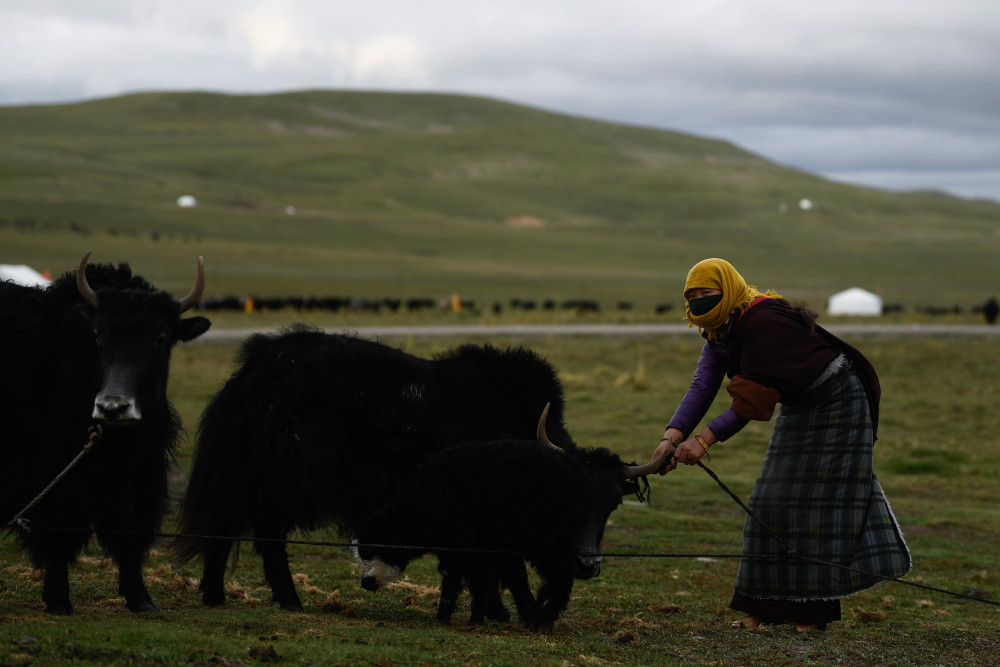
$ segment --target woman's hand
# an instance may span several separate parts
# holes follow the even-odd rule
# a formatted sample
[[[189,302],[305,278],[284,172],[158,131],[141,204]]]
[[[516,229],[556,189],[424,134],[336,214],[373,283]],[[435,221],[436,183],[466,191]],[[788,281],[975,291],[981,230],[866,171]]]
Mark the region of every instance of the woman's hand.
[[[663,438],[654,452],[650,460],[654,460],[666,453],[674,451],[676,443],[680,441],[683,437],[683,433],[676,429],[671,428],[665,431]],[[676,468],[678,462],[671,456],[665,466],[658,471],[658,475],[664,475]]]
[[[694,465],[698,463],[702,457],[708,454],[708,448],[716,442],[715,436],[710,430],[706,429],[703,433],[696,434],[678,445],[675,451],[672,459],[675,468],[677,463],[682,463],[686,465]]]

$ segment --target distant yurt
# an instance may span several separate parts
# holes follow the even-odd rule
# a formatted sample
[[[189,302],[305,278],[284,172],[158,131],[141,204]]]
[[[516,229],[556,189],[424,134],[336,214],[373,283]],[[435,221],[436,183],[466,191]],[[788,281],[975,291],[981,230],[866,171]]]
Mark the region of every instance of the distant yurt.
[[[851,288],[833,295],[829,298],[827,312],[831,315],[850,315],[873,316],[881,315],[883,305],[881,297],[875,294],[859,288]]]
[[[44,287],[48,285],[51,281],[45,276],[26,265],[14,265],[0,264],[0,280],[9,280],[21,285]]]

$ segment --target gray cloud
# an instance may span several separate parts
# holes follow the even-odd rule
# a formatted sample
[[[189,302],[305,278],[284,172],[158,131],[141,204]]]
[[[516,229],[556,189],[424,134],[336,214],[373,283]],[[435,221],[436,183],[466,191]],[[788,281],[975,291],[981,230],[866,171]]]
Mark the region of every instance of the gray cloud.
[[[894,189],[938,187],[963,196],[1000,196],[1000,90],[992,70],[1000,59],[1000,5],[993,0],[899,0],[804,3],[793,0],[619,0],[613,4],[562,0],[452,1],[370,0],[366,3],[312,0],[217,0],[213,2],[138,0],[39,0],[0,8],[0,60],[18,65],[0,69],[0,104],[64,102],[141,90],[213,90],[238,93],[314,88],[439,91],[485,95],[558,111],[727,139],[773,160],[841,180]]]

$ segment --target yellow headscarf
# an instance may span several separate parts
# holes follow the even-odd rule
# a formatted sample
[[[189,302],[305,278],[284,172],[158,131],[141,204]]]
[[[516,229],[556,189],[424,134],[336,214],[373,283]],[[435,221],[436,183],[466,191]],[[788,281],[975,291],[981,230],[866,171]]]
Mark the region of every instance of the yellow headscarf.
[[[764,294],[755,286],[749,285],[730,263],[723,259],[711,258],[697,263],[688,273],[683,292],[696,288],[718,289],[722,291],[722,300],[709,312],[700,316],[692,315],[688,306],[685,302],[685,313],[690,326],[696,326],[706,332],[708,340],[714,340],[722,336],[733,312],[748,305],[761,295],[773,298],[782,298],[779,294],[769,290]]]

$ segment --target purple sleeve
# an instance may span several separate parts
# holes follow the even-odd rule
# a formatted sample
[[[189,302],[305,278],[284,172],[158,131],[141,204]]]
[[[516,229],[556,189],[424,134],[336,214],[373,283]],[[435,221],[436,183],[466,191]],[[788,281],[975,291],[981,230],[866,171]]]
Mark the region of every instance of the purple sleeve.
[[[667,428],[675,428],[683,432],[686,436],[690,435],[706,414],[717,394],[725,377],[728,361],[728,352],[724,347],[706,342],[702,349],[693,381],[691,385],[668,424]]]
[[[711,422],[708,426],[719,441],[725,441],[734,435],[749,423],[750,419],[744,417],[735,412],[732,407],[729,407],[717,418]]]

